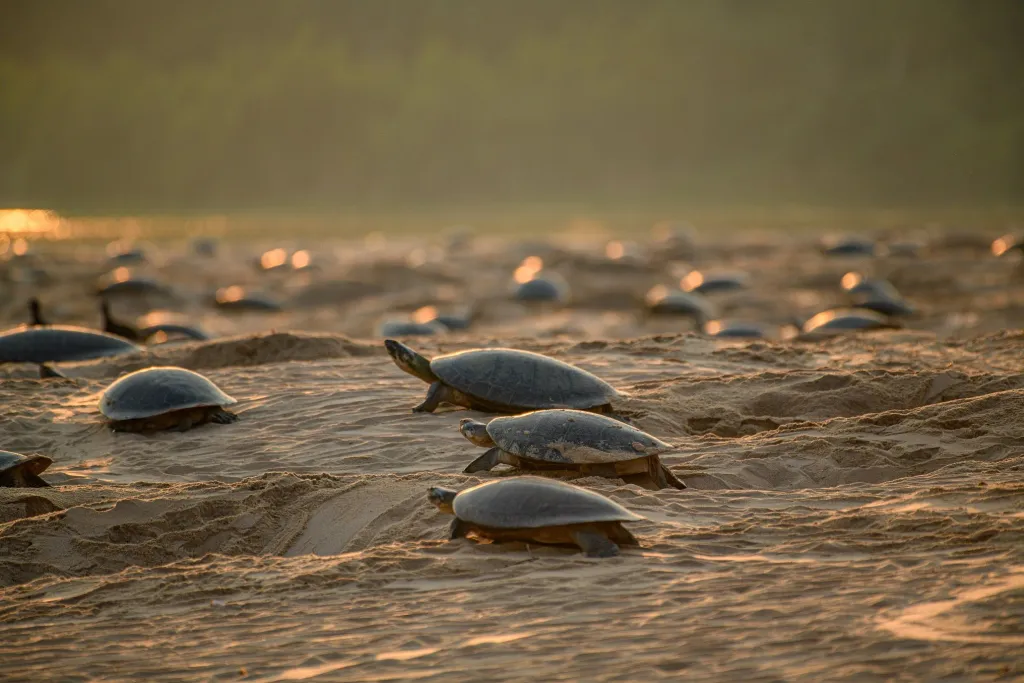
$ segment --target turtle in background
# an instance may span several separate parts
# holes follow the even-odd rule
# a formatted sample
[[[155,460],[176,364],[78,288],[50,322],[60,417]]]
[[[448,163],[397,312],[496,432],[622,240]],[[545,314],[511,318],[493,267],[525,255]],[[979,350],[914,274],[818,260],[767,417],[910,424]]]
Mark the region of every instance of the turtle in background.
[[[532,476],[521,476],[486,482],[460,492],[442,487],[431,487],[427,498],[441,511],[456,516],[450,527],[450,539],[464,538],[470,534],[495,541],[518,541],[579,547],[588,557],[613,557],[620,553],[620,546],[639,546],[639,542],[622,523],[644,519],[611,499],[592,491],[563,482]]]
[[[396,340],[386,339],[385,346],[398,368],[430,384],[426,398],[421,404],[413,408],[413,412],[434,412],[442,402],[491,413],[514,413],[549,408],[571,408],[609,414],[612,410],[611,401],[619,397],[619,393],[611,386],[593,374],[569,364],[532,352],[504,348],[468,350],[428,359]]]
[[[605,416],[577,410],[552,409],[532,412],[516,416],[496,418],[485,424],[465,417],[460,424],[460,431],[471,443],[490,449],[472,462],[463,472],[470,473],[489,470],[502,463],[526,470],[563,470],[578,471],[585,475],[617,478],[653,490],[665,488],[686,489],[685,484],[660,462],[659,455],[672,450],[672,446],[634,427]]]
[[[100,403],[100,411],[109,421],[112,431],[133,432],[147,432],[175,429],[181,432],[206,423],[227,424],[238,421],[238,416],[223,407],[238,402],[202,375],[180,367],[153,367],[133,372],[118,379],[103,392]]]
[[[51,459],[42,455],[29,456],[7,451],[0,451],[0,487],[25,487],[38,488],[51,486],[38,475],[46,470],[52,463]]]

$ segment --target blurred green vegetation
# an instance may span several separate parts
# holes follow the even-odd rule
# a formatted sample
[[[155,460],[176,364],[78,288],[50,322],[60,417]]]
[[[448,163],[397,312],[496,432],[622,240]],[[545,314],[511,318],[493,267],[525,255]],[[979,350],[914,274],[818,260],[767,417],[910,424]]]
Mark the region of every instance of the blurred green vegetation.
[[[719,203],[1020,203],[1024,186],[1024,2],[1013,0],[332,0],[0,0],[0,205],[91,211],[206,210],[565,201]]]

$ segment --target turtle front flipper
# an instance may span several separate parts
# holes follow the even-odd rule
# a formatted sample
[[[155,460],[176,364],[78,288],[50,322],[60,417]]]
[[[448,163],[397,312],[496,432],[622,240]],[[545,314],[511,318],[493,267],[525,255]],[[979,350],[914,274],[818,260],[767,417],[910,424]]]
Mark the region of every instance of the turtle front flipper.
[[[230,424],[238,421],[239,419],[238,415],[222,408],[219,408],[211,413],[209,417],[210,421],[217,424]]]
[[[502,453],[500,448],[496,447],[489,449],[482,455],[469,464],[463,471],[465,473],[473,473],[481,471],[489,471],[501,463],[501,457]]]
[[[450,402],[450,389],[440,381],[431,384],[424,401],[419,405],[413,408],[413,412],[426,412],[433,413],[439,406],[443,402]]]
[[[618,546],[612,541],[604,535],[595,531],[587,530],[575,530],[569,533],[574,542],[581,548],[586,556],[599,558],[614,557],[619,555],[620,551]]]
[[[454,519],[449,528],[449,539],[453,540],[461,538],[465,538],[471,529],[470,525],[459,518]]]
[[[653,468],[652,477],[657,484],[662,488],[672,487],[678,489],[686,489],[687,487],[683,481],[674,475],[668,467],[659,463],[658,467]]]
[[[26,471],[22,475],[22,485],[26,487],[40,488],[44,487],[48,487],[52,486],[38,475],[32,472]]]
[[[39,375],[41,379],[60,378],[65,379],[69,378],[67,376],[46,362],[39,365]]]

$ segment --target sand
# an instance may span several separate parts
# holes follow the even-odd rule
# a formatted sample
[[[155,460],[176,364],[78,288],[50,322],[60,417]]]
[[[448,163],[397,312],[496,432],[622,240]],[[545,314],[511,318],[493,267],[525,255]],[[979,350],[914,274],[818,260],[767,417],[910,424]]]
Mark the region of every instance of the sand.
[[[269,244],[229,243],[212,263],[189,255],[181,242],[150,247],[154,262],[142,269],[175,284],[181,298],[170,306],[220,336],[207,342],[151,347],[143,354],[60,366],[72,379],[40,381],[29,366],[0,366],[0,448],[52,456],[48,489],[0,489],[0,637],[4,680],[510,680],[980,681],[1024,678],[1024,331],[1024,284],[1014,263],[993,260],[973,245],[939,248],[921,259],[825,260],[800,238],[733,236],[707,245],[698,264],[750,270],[758,287],[716,300],[731,316],[771,323],[842,301],[836,278],[850,268],[886,275],[923,311],[905,328],[806,342],[781,339],[723,342],[693,334],[685,320],[641,321],[631,307],[652,284],[671,282],[671,265],[606,268],[592,255],[601,245],[584,243],[550,258],[574,288],[573,306],[564,310],[528,310],[505,300],[509,273],[535,246],[493,240],[450,251],[424,240],[375,245],[321,241],[313,251],[318,271],[257,275],[247,262]],[[690,488],[655,491],[596,477],[574,479],[648,518],[630,526],[643,545],[612,559],[589,559],[566,548],[445,539],[449,520],[426,501],[427,486],[462,487],[515,473],[504,466],[482,477],[460,473],[482,451],[458,434],[459,419],[488,417],[465,409],[413,415],[427,385],[395,368],[373,331],[382,318],[428,304],[457,306],[473,299],[484,308],[479,323],[467,332],[410,342],[425,354],[499,344],[545,353],[597,373],[626,394],[619,407],[637,426],[679,447],[662,459]],[[150,436],[110,432],[96,410],[102,388],[126,371],[167,363],[201,371],[238,400],[239,423]],[[85,294],[103,258],[95,245],[56,243],[39,247],[35,266],[51,274],[44,285],[7,263],[7,324],[22,322],[28,292],[38,292],[58,322],[95,325],[94,301]],[[224,316],[202,302],[210,286],[256,285],[288,304],[282,313]],[[151,305],[128,301],[115,307],[127,320]]]

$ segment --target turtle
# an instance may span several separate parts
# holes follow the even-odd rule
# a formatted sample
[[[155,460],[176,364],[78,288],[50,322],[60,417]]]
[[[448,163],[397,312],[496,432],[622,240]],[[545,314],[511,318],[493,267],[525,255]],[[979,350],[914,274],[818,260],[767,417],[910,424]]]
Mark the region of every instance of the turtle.
[[[513,298],[518,301],[534,303],[539,302],[548,302],[565,303],[569,297],[569,286],[561,278],[553,276],[539,276],[518,284],[513,291]]]
[[[175,428],[182,431],[207,423],[228,424],[237,421],[238,416],[224,409],[224,406],[235,404],[236,400],[222,391],[211,381],[202,375],[180,367],[152,367],[133,372],[117,379],[103,392],[99,406],[101,413],[109,420],[112,431],[135,432],[149,432]]]
[[[901,294],[888,280],[867,278],[863,274],[855,272],[848,272],[840,279],[840,286],[846,293],[852,296],[872,296],[894,298],[900,298]]]
[[[121,322],[117,320],[111,315],[109,302],[106,298],[102,298],[100,307],[104,333],[105,332],[133,341],[139,341],[145,338],[139,332],[135,327]]]
[[[751,323],[735,321],[729,321],[715,320],[707,322],[703,327],[703,332],[709,336],[721,339],[733,338],[736,339],[751,339],[764,338],[766,335],[765,328],[757,323]]]
[[[184,339],[200,341],[204,341],[211,338],[206,332],[199,328],[188,324],[164,322],[146,326],[138,329],[139,337],[150,343],[152,338],[156,335],[162,334],[168,337],[175,337],[179,339]]]
[[[659,455],[673,449],[670,445],[636,428],[599,414],[569,409],[552,409],[531,412],[516,416],[498,417],[485,424],[465,417],[460,424],[460,432],[475,445],[490,449],[465,468],[464,473],[487,471],[502,462],[525,470],[575,470],[587,475],[617,478],[654,490],[672,487],[685,490],[686,485],[661,463]]]
[[[168,286],[151,278],[143,277],[129,277],[125,279],[116,279],[106,284],[100,284],[97,289],[97,295],[103,298],[108,298],[116,296],[155,296],[173,298],[175,293]]]
[[[859,309],[865,309],[874,311],[883,315],[891,317],[900,316],[910,316],[916,313],[916,308],[900,296],[893,297],[889,296],[874,294],[868,294],[859,296],[854,298],[855,307]]]
[[[382,322],[378,329],[378,335],[384,337],[431,336],[446,333],[449,329],[444,324],[435,320],[427,322],[417,322],[409,320],[390,320]]]
[[[702,325],[715,316],[715,307],[702,294],[669,289],[663,285],[657,285],[645,294],[645,314],[658,316],[669,315],[685,316],[693,318],[698,325]]]
[[[141,347],[125,339],[95,330],[74,326],[51,325],[47,326],[23,326],[0,333],[0,363],[7,362],[38,363],[87,360],[96,358],[142,351]]]
[[[400,369],[430,384],[425,401],[413,408],[413,412],[433,412],[443,402],[491,413],[514,413],[547,408],[572,408],[601,413],[611,413],[611,401],[620,396],[616,390],[598,377],[577,367],[537,353],[507,348],[473,349],[428,359],[396,340],[387,339],[384,344],[389,354]]]
[[[237,285],[219,289],[214,295],[214,304],[219,308],[226,311],[247,312],[277,312],[282,310],[282,306],[268,296],[257,292],[249,292]]]
[[[32,297],[29,302],[30,325],[35,326],[42,326],[48,324],[41,312],[41,305],[38,298]]]
[[[517,541],[578,546],[588,557],[612,557],[618,555],[620,545],[639,546],[639,542],[622,523],[646,519],[612,500],[595,492],[560,481],[531,476],[519,476],[486,482],[459,492],[441,487],[430,487],[427,498],[442,511],[456,516],[450,527],[450,539],[463,538],[470,534],[496,541]]]
[[[38,488],[51,486],[38,475],[46,470],[52,463],[51,459],[42,455],[29,456],[7,451],[0,451],[0,487],[27,487]]]
[[[708,294],[730,292],[747,288],[749,284],[749,276],[743,272],[703,272],[695,270],[683,277],[680,284],[683,291],[701,294]]]
[[[875,256],[877,246],[874,240],[853,236],[845,236],[822,240],[820,247],[821,251],[825,256],[836,257],[867,256]]]
[[[824,311],[815,315],[802,324],[801,335],[833,334],[851,331],[879,329],[897,329],[901,326],[890,318],[872,310],[871,309],[836,309]]]

